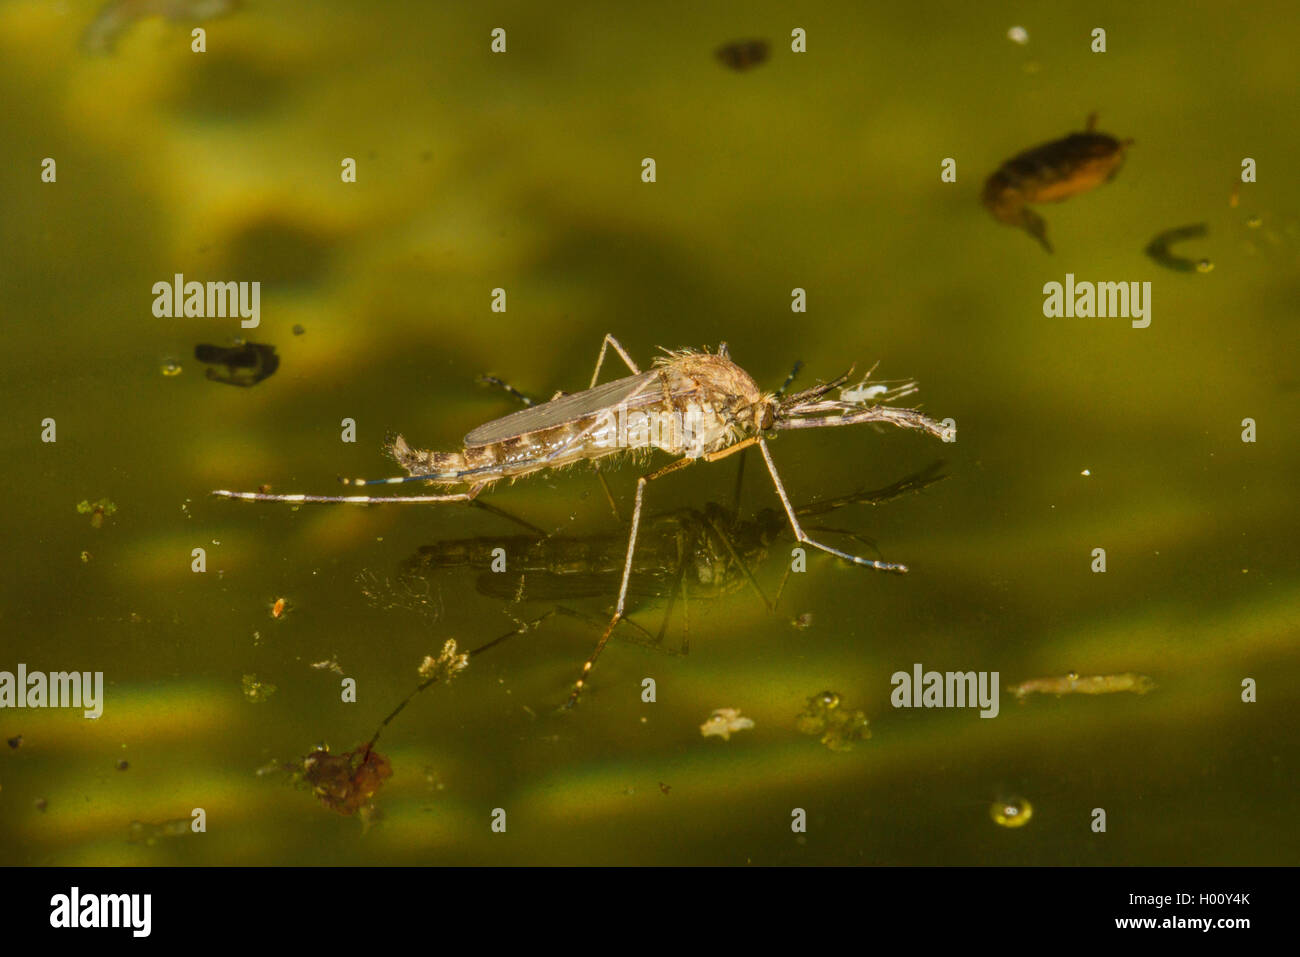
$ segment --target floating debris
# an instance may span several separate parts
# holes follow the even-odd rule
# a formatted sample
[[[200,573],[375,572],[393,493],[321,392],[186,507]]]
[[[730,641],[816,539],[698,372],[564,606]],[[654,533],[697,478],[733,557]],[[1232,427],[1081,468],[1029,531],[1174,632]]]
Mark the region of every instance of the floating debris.
[[[1072,672],[1062,677],[1032,679],[1008,689],[1008,693],[1020,699],[1032,693],[1050,694],[1058,696],[1069,694],[1084,694],[1093,695],[1123,692],[1132,692],[1140,695],[1145,694],[1156,686],[1150,677],[1134,673],[1082,677]]]
[[[272,603],[270,614],[273,619],[279,619],[283,617],[289,609],[290,605],[284,597],[279,597]]]
[[[273,345],[245,342],[237,346],[225,347],[201,343],[195,347],[195,358],[210,367],[205,370],[207,378],[214,381],[241,387],[251,387],[271,376],[278,369],[279,358]]]
[[[1125,151],[1134,141],[1130,139],[1121,141],[1111,136],[1094,131],[1097,116],[1094,112],[1087,120],[1086,131],[1028,149],[1007,161],[986,181],[981,200],[998,221],[1024,229],[1037,239],[1047,252],[1054,252],[1047,238],[1045,221],[1025,205],[1029,203],[1058,202],[1106,183],[1113,179],[1123,164]]]
[[[990,818],[1001,827],[1016,828],[1023,826],[1031,819],[1033,812],[1033,806],[1027,799],[1016,797],[1008,800],[993,802],[990,808]]]
[[[105,518],[113,515],[117,510],[117,505],[107,498],[103,498],[93,503],[85,499],[76,505],[76,509],[79,514],[91,514],[91,527],[99,528],[103,525]]]
[[[799,630],[806,630],[812,627],[814,620],[813,612],[805,612],[793,617],[790,621],[791,626]]]
[[[718,47],[715,52],[716,58],[730,69],[737,71],[745,71],[765,62],[769,56],[769,43],[762,38],[729,43]]]
[[[129,769],[129,762],[125,759],[119,759],[115,764],[116,770],[120,771],[124,771]]]
[[[711,717],[700,727],[702,736],[719,736],[725,741],[729,740],[731,733],[754,728],[754,723],[751,719],[741,716],[738,709],[730,708],[722,708],[713,710]]]
[[[1145,254],[1159,264],[1174,271],[1190,272],[1195,271],[1209,271],[1200,269],[1200,264],[1195,260],[1173,254],[1168,247],[1177,242],[1204,237],[1209,231],[1206,223],[1198,223],[1166,230],[1156,236],[1145,248]]]
[[[192,820],[189,816],[158,822],[131,821],[128,843],[152,846],[160,840],[185,836],[192,833]]]
[[[892,386],[882,383],[874,383],[870,384],[865,380],[856,386],[849,388],[840,389],[840,397],[843,401],[853,403],[868,403],[890,392]]]
[[[449,681],[454,675],[468,667],[469,661],[469,653],[457,653],[457,645],[455,639],[449,639],[444,645],[440,656],[436,659],[431,656],[425,656],[417,671],[423,679]]]
[[[319,662],[311,663],[310,667],[317,670],[327,670],[339,675],[343,675],[344,671],[339,664],[336,659],[333,658]]]
[[[48,804],[47,800],[42,797],[35,799],[34,804],[35,809],[43,814],[47,810]]]
[[[244,674],[241,681],[243,693],[247,700],[254,703],[263,703],[278,690],[274,684],[260,681],[255,674]]]
[[[1027,30],[1024,27],[1016,25],[1008,29],[1007,36],[1009,40],[1020,45],[1024,45],[1028,43],[1030,38]]]
[[[841,709],[841,698],[836,692],[825,691],[807,700],[807,708],[796,718],[796,730],[807,735],[819,735],[821,742],[832,751],[850,751],[857,742],[871,737],[868,720],[863,712]]]
[[[364,807],[392,773],[390,761],[367,744],[353,751],[334,755],[329,752],[328,746],[318,747],[302,760],[302,775],[322,804],[328,808],[342,814],[349,815]]]
[[[19,735],[14,736],[7,739],[8,746],[12,749],[18,749],[23,743],[23,735],[19,734]]]
[[[292,328],[292,334],[296,336],[300,336],[305,334],[305,328],[300,324],[295,324]]]
[[[368,604],[382,611],[399,610],[411,612],[431,622],[440,619],[444,612],[441,588],[436,588],[429,579],[406,575],[394,581],[387,578],[381,578],[368,568],[357,575],[355,580]]]
[[[83,550],[80,554],[80,560],[84,563],[89,563],[92,557],[91,553],[87,550]]]

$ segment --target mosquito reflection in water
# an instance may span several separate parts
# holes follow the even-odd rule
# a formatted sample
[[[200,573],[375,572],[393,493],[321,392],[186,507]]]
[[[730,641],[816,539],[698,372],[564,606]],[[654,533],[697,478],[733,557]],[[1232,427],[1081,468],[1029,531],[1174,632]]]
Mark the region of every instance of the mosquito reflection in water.
[[[756,576],[779,540],[792,537],[784,511],[763,508],[751,518],[741,518],[736,509],[711,502],[703,508],[680,508],[644,518],[627,590],[629,612],[647,611],[661,602],[663,609],[654,632],[629,616],[622,618],[623,638],[679,654],[688,650],[692,602],[713,602],[748,588],[770,612],[775,612],[790,574],[789,563],[771,599]],[[454,568],[474,569],[476,592],[505,603],[506,614],[515,619],[514,607],[528,601],[557,606],[593,599],[605,603],[617,590],[626,559],[626,536],[621,533],[580,536],[547,535],[539,530],[531,534],[450,539],[424,546],[404,562],[397,579],[405,589],[430,588]],[[819,519],[852,505],[878,505],[923,489],[945,478],[942,461],[885,487],[799,506],[795,512],[802,518]],[[873,541],[853,531],[818,525],[818,531],[842,534],[875,549]],[[680,647],[668,647],[665,643],[675,612],[680,616]],[[570,617],[588,617],[566,606],[556,609]],[[492,570],[504,558],[507,571]]]

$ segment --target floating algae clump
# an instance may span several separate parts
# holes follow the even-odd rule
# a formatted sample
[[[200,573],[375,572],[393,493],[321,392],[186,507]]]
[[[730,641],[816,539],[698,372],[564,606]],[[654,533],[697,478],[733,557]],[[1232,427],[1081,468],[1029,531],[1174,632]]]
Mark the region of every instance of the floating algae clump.
[[[842,710],[840,697],[836,692],[825,691],[807,700],[807,708],[796,718],[796,728],[800,733],[820,736],[820,741],[833,751],[851,751],[856,742],[870,737],[869,722],[863,711]]]

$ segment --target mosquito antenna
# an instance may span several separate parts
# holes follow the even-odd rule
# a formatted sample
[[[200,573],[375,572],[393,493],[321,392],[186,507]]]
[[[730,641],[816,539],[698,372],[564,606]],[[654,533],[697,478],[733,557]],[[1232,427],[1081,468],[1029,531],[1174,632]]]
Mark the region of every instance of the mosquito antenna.
[[[855,367],[851,366],[848,370],[830,381],[784,398],[783,405],[791,405],[810,401],[818,399],[849,381]]]

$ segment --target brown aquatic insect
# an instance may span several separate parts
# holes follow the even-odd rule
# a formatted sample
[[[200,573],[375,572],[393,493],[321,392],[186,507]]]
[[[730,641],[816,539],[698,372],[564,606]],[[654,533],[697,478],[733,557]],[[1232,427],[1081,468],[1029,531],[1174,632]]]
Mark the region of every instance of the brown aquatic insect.
[[[1028,207],[1028,203],[1059,202],[1112,180],[1123,164],[1125,151],[1134,141],[1130,139],[1121,141],[1109,135],[1095,131],[1097,113],[1088,117],[1085,131],[1040,145],[1019,154],[1004,163],[986,182],[981,201],[999,221],[1027,230],[1050,253],[1054,251],[1047,238],[1045,221]]]

